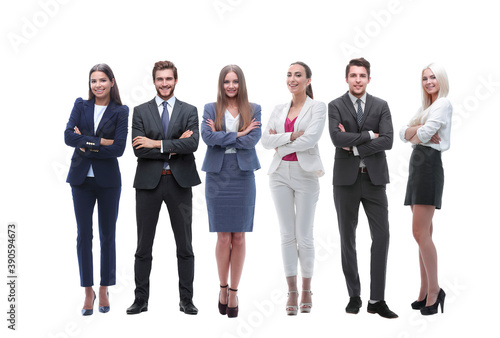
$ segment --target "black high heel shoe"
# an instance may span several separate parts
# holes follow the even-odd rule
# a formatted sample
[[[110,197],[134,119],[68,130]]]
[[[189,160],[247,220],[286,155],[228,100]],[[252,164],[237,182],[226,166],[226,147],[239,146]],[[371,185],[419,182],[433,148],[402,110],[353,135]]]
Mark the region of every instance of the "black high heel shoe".
[[[227,314],[228,318],[234,318],[238,316],[239,306],[238,304],[236,307],[227,307]],[[229,288],[229,291],[237,292],[239,290],[235,289]]]
[[[416,310],[420,310],[420,309],[424,308],[427,300],[427,294],[424,299],[421,301],[416,301],[411,304],[412,309]]]
[[[433,305],[424,307],[420,310],[422,315],[432,315],[437,313],[439,305],[441,305],[441,313],[445,312],[444,311],[444,303],[446,294],[445,293],[441,288],[440,290],[436,301]]]
[[[226,315],[227,311],[227,302],[226,304],[222,304],[220,301],[220,291],[219,293],[219,298],[218,305],[219,311],[221,315]],[[226,288],[229,286],[227,285],[223,286],[220,286],[220,288]]]
[[[93,314],[93,308],[96,297],[95,291],[94,293],[94,298],[92,304],[92,308],[90,309],[82,309],[81,311],[83,316],[88,316]]]

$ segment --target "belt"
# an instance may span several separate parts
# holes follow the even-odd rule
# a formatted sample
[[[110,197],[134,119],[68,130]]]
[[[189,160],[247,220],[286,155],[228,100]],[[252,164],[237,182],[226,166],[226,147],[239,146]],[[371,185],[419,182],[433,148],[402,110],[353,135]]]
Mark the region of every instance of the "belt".
[[[169,169],[163,169],[162,171],[162,175],[171,175],[172,173],[173,172]]]
[[[367,168],[365,167],[359,167],[359,171],[357,172],[362,173],[368,173]]]

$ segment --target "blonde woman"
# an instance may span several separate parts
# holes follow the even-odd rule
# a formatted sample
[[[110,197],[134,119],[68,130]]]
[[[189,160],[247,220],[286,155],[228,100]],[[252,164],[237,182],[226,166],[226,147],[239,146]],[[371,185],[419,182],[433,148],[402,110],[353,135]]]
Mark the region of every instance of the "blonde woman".
[[[449,149],[452,115],[452,105],[446,97],[449,91],[448,77],[443,67],[437,64],[433,63],[423,69],[421,78],[422,90],[422,106],[408,124],[401,129],[400,138],[405,142],[413,143],[413,150],[410,161],[409,175],[405,200],[405,205],[410,205],[413,215],[413,235],[419,246],[419,255],[421,282],[420,292],[417,301],[411,304],[413,309],[420,310],[422,315],[431,315],[437,313],[440,304],[442,313],[444,307],[445,293],[440,287],[438,282],[437,261],[437,252],[432,239],[434,210],[441,208],[441,203],[444,181],[444,174],[441,159],[441,153]]]

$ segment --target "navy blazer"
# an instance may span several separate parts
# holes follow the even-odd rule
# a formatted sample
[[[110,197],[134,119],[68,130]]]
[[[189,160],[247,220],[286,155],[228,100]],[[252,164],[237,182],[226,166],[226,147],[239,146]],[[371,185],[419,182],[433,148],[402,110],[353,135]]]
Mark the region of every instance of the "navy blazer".
[[[120,157],[124,152],[128,130],[128,120],[129,110],[126,105],[118,105],[111,101],[104,112],[96,132],[94,132],[94,99],[88,101],[78,97],[76,100],[64,133],[65,141],[67,145],[75,148],[71,161],[71,165],[66,181],[72,185],[78,185],[82,184],[87,176],[91,164],[92,166],[95,178],[98,185],[102,187],[121,187],[121,177],[117,157]],[[113,144],[108,146],[100,146],[101,138],[110,139],[114,140]],[[79,135],[74,132],[75,125],[79,129],[82,135]],[[85,151],[80,151],[82,147]]]
[[[202,140],[207,144],[207,151],[203,163],[202,170],[206,172],[218,173],[221,169],[226,148],[236,148],[237,152],[236,154],[239,167],[242,171],[247,171],[260,169],[260,164],[256,153],[255,146],[261,138],[261,126],[252,130],[246,136],[238,137],[236,132],[225,132],[225,119],[223,119],[222,131],[213,132],[206,122],[209,119],[215,121],[216,113],[216,103],[209,103],[204,106],[203,121],[201,127]],[[252,109],[252,119],[261,122],[261,106],[257,104],[251,103]]]

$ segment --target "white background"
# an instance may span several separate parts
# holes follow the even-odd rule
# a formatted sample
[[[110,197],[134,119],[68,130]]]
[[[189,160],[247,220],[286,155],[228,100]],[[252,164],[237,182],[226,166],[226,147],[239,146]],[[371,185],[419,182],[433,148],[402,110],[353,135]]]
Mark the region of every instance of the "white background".
[[[277,335],[303,337],[455,337],[497,332],[499,275],[498,268],[498,163],[495,141],[499,122],[500,56],[497,38],[500,26],[492,1],[435,1],[387,0],[342,2],[281,0],[127,1],[28,0],[1,2],[1,73],[2,113],[0,137],[2,141],[0,225],[0,261],[3,285],[0,289],[1,337],[51,337],[162,336],[170,334],[189,337],[271,337]],[[434,217],[441,287],[447,292],[445,313],[426,318],[410,308],[419,291],[417,247],[411,232],[410,208],[403,206],[410,146],[401,142],[396,132],[393,149],[387,153],[392,181],[388,188],[391,233],[386,295],[389,307],[401,316],[391,321],[365,312],[369,293],[369,230],[362,207],[358,229],[358,254],[362,287],[363,309],[357,316],[345,314],[348,297],[340,264],[340,247],[331,185],[334,149],[326,128],[319,146],[327,174],[320,179],[321,189],[315,224],[316,256],[312,313],[289,317],[285,315],[286,287],[281,260],[279,231],[266,173],[273,153],[257,146],[262,169],[256,172],[257,192],[254,232],[247,235],[247,254],[239,294],[240,316],[232,321],[218,314],[216,303],[219,285],[214,252],[216,235],[209,234],[203,184],[194,188],[193,242],[196,259],[194,301],[200,312],[196,317],[179,313],[175,246],[166,210],[162,210],[156,236],[149,311],[132,317],[124,314],[134,297],[133,263],[136,244],[135,193],[132,185],[136,164],[130,141],[120,162],[123,183],[117,231],[117,286],[110,288],[111,313],[99,314],[84,318],[80,314],[85,292],[80,288],[76,251],[76,229],[70,187],[65,181],[72,149],[64,144],[63,132],[76,97],[88,97],[88,72],[95,63],[108,63],[114,71],[124,103],[132,108],[154,97],[151,70],[155,61],[172,60],[180,71],[175,96],[198,107],[200,118],[204,104],[215,100],[218,73],[223,66],[233,63],[241,66],[246,75],[250,100],[262,105],[264,127],[274,106],[291,99],[284,82],[289,63],[300,59],[312,67],[314,98],[327,103],[347,91],[344,72],[349,59],[362,56],[372,63],[372,79],[367,92],[389,101],[395,132],[409,120],[420,105],[420,74],[429,62],[441,62],[448,71],[454,114],[451,149],[442,156],[446,176],[442,208]],[[17,332],[7,330],[7,223],[18,223]],[[94,228],[95,281],[98,285],[98,227]],[[199,169],[206,149],[202,141],[196,155]]]

